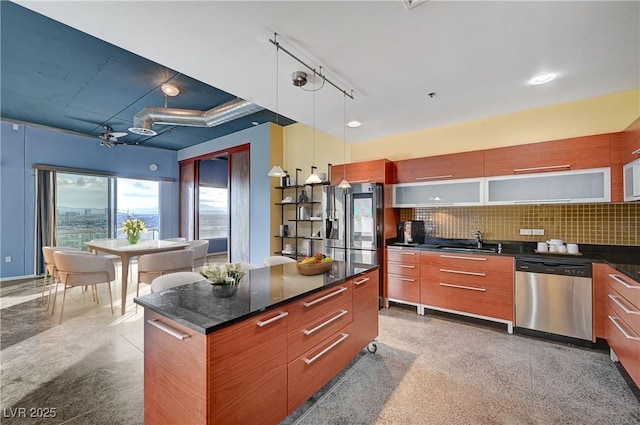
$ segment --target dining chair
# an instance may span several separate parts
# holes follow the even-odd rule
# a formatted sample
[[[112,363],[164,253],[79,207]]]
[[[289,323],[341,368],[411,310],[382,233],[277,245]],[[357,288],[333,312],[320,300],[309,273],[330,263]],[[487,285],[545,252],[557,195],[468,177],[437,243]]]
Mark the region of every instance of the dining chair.
[[[138,275],[136,291],[136,297],[139,296],[139,291],[140,283],[144,283],[151,284],[154,279],[160,276],[172,273],[181,272],[193,272],[192,268],[194,255],[194,251],[188,249],[141,255],[138,259]]]
[[[45,271],[45,275],[43,279],[43,282],[41,298],[43,301],[45,289],[48,281],[49,285],[49,294],[47,308],[49,307],[53,285],[53,281],[58,279],[57,272],[54,255],[53,255],[55,251],[80,251],[76,248],[70,247],[61,247],[44,246],[42,249],[44,259]]]
[[[176,237],[172,238],[169,238],[163,239],[164,241],[175,242],[186,242],[186,239],[181,237]]]
[[[205,265],[209,245],[209,241],[205,239],[197,240],[188,242],[189,246],[185,249],[194,251],[193,269],[196,269]]]
[[[250,263],[244,262],[240,262],[240,269],[241,271],[245,271],[264,267],[263,265],[257,265]]]
[[[178,272],[164,275],[154,278],[151,283],[151,292],[153,293],[178,286],[205,280],[205,277],[198,273],[189,271],[184,272]]]
[[[296,260],[292,258],[284,256],[269,256],[264,259],[264,262],[265,266],[272,266],[281,264],[294,263],[296,262]]]
[[[54,255],[57,272],[60,281],[64,286],[63,296],[60,315],[60,323],[62,323],[67,287],[92,285],[94,299],[99,305],[98,293],[96,285],[102,283],[106,283],[108,288],[111,309],[111,313],[114,314],[111,287],[111,283],[115,278],[115,269],[113,263],[107,258],[80,251],[76,252],[68,251],[54,251]]]

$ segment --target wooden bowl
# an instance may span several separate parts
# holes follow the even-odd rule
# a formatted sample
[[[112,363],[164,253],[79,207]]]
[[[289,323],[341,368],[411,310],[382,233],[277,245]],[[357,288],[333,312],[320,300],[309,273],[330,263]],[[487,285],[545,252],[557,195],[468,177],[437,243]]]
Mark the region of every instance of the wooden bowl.
[[[309,276],[324,273],[331,270],[333,261],[328,261],[330,262],[318,263],[302,264],[299,262],[296,263],[298,272],[303,275]]]

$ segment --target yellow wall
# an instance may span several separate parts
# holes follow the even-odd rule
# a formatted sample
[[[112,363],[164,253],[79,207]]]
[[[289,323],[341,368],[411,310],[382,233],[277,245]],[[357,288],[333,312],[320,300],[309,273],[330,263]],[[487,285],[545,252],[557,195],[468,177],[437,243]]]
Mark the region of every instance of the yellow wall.
[[[313,132],[312,128],[300,123],[295,123],[284,128],[284,151],[283,168],[288,171],[292,178],[295,178],[295,168],[299,168],[302,170],[299,174],[300,180],[305,180],[309,175],[311,171],[310,166],[314,165],[318,167],[317,173],[327,173],[328,163],[335,164],[339,164],[350,162],[350,146],[347,142],[346,146],[342,140],[316,130],[315,139],[315,150],[313,147]],[[346,152],[342,153],[345,147]]]
[[[385,158],[392,160],[398,160],[530,143],[588,135],[622,131],[640,115],[640,90],[633,90],[584,100],[556,105],[473,121],[445,127],[431,129],[353,144],[349,162],[355,162]],[[292,163],[302,160],[294,152],[289,152],[289,144],[285,144],[286,159]]]

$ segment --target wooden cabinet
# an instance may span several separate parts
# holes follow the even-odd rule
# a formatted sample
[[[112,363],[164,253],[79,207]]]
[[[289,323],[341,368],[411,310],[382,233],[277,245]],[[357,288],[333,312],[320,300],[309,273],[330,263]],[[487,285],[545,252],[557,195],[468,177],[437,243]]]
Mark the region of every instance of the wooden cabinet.
[[[354,355],[364,347],[374,340],[378,335],[379,324],[378,320],[379,302],[379,275],[377,271],[372,271],[352,279],[353,287],[353,308],[354,314],[352,327],[353,331]]]
[[[402,208],[445,205],[471,206],[483,204],[484,183],[484,179],[464,179],[445,181],[393,184],[393,206]]]
[[[593,341],[595,342],[596,338],[606,338],[605,333],[605,322],[607,306],[607,294],[608,282],[610,279],[608,275],[616,271],[609,266],[603,263],[594,263],[592,267],[593,291]]]
[[[175,424],[180,423],[203,424],[207,423],[207,341],[205,336],[145,308],[144,339],[145,356],[144,367],[144,423],[149,424]],[[166,387],[172,387],[173,391],[165,391]]]
[[[331,168],[331,175],[330,184],[337,185],[345,178],[351,183],[376,182],[385,184],[392,183],[394,166],[392,162],[386,159],[381,159],[347,164],[333,165]]]
[[[287,311],[278,309],[254,317],[210,334],[207,338],[208,354],[209,424],[277,424],[287,413]]]
[[[424,182],[451,179],[463,179],[484,176],[484,155],[483,151],[472,151],[466,152],[397,161],[393,183],[405,183]]]
[[[420,304],[420,251],[401,248],[387,248],[386,262],[387,284],[387,292],[389,301],[412,305],[418,307],[418,313],[421,313]]]
[[[640,385],[640,283],[618,272],[608,265],[602,265],[601,268],[607,279],[607,290],[605,326],[605,335],[611,350],[611,358],[619,361],[637,385]]]
[[[484,151],[485,176],[502,176],[520,174],[608,167],[611,166],[611,134],[603,134],[545,142],[491,149]]]
[[[174,424],[179,423],[202,424],[278,424],[287,414],[287,323],[286,312],[278,310],[265,313],[205,336],[153,312],[145,308],[145,424]]]
[[[429,308],[497,321],[508,325],[510,334],[512,331],[514,300],[514,258],[473,254],[446,254],[435,252],[421,252],[421,302],[425,308]]]

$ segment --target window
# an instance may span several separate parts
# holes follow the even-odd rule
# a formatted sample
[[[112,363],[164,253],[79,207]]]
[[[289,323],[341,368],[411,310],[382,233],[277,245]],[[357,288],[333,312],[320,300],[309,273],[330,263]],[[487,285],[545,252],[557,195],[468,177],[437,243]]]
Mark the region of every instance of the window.
[[[150,239],[159,239],[159,182],[70,173],[56,172],[56,245],[84,249],[84,243],[93,239],[123,237],[119,232],[122,222],[129,217],[135,217],[144,220],[149,231],[142,237]]]
[[[228,189],[211,187],[199,185],[199,239],[203,239],[228,238]]]

